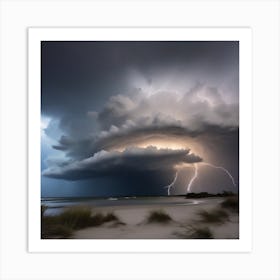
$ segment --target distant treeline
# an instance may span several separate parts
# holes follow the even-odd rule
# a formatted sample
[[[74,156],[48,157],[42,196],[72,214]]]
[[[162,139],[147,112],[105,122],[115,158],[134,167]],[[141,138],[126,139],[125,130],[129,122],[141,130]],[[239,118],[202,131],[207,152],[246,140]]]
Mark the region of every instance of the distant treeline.
[[[221,193],[212,194],[207,192],[193,193],[188,193],[186,196],[186,198],[197,198],[214,197],[227,197],[236,195],[236,194],[230,191],[224,191]]]

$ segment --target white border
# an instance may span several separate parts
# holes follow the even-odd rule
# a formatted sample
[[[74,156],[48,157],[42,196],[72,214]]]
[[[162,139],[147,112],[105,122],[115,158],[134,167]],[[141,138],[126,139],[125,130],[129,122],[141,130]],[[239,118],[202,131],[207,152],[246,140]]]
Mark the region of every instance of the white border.
[[[247,28],[171,28],[165,27],[163,28],[29,28],[29,43],[28,56],[29,72],[28,80],[29,102],[29,141],[28,145],[29,167],[28,171],[29,181],[29,210],[28,215],[29,221],[28,246],[29,252],[249,252],[252,247],[252,142],[252,123],[251,58],[252,54],[251,43],[251,30]],[[240,238],[236,240],[110,240],[75,240],[71,239],[61,240],[50,240],[40,239],[40,93],[41,89],[40,76],[40,42],[53,40],[64,41],[117,40],[136,40],[168,40],[217,41],[222,40],[239,41],[240,67],[240,192]]]

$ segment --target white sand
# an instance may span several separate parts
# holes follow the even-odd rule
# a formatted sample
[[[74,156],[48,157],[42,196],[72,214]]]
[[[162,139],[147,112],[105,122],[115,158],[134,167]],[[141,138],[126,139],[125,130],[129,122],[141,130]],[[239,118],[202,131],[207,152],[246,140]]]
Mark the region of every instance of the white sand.
[[[97,227],[92,227],[76,231],[72,238],[81,239],[168,239],[183,238],[178,234],[186,232],[185,227],[190,225],[198,227],[207,227],[212,231],[214,238],[225,239],[235,239],[239,237],[239,219],[238,215],[231,212],[227,212],[230,214],[230,221],[223,224],[212,224],[200,222],[197,212],[202,209],[209,211],[219,206],[219,203],[225,199],[221,198],[206,198],[204,199],[194,199],[199,202],[199,204],[185,205],[166,205],[130,206],[124,206],[104,207],[94,208],[94,212],[100,212],[104,213],[113,212],[126,225],[115,224],[115,222],[109,222]],[[155,223],[147,223],[146,218],[151,210],[159,210],[160,209],[171,216],[172,220],[171,222],[165,224]]]

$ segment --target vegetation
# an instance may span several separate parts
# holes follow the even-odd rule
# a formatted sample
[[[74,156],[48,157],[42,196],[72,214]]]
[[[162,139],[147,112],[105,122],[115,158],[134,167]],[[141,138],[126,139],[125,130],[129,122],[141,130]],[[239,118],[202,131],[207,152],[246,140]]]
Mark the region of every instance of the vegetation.
[[[42,224],[41,234],[41,238],[45,239],[46,238],[67,238],[71,236],[73,232],[73,229],[67,226],[58,224],[53,221],[50,223],[46,223]]]
[[[150,223],[167,223],[171,221],[172,219],[168,214],[161,210],[154,210],[150,212],[148,217],[147,218],[147,222]]]
[[[104,217],[103,215],[103,222],[118,221],[119,221],[119,219],[114,213],[110,212],[111,213],[107,213]]]
[[[225,221],[229,221],[229,216],[227,212],[221,209],[213,209],[212,211],[208,211],[204,210],[199,211],[198,214],[199,215],[201,219],[200,221],[206,223],[224,223]]]
[[[190,225],[186,227],[184,232],[182,233],[178,233],[178,235],[180,238],[191,239],[213,239],[214,237],[212,232],[208,227],[192,226],[191,227]]]
[[[236,196],[228,198],[221,203],[221,207],[238,213],[239,211],[239,201],[238,196]]]
[[[105,215],[101,213],[97,213],[91,217],[91,226],[98,226],[103,224],[104,223],[114,221],[119,223],[117,224],[123,224],[119,219],[114,213],[108,213]]]
[[[46,209],[47,211],[47,206],[43,204],[41,206],[41,217],[43,217],[45,213]]]
[[[186,198],[198,198],[215,197],[228,197],[236,195],[232,192],[228,191],[224,191],[221,193],[212,194],[207,192],[193,193],[188,193],[186,196]]]
[[[91,211],[89,208],[85,207],[71,207],[60,214],[59,217],[60,224],[61,224],[73,229],[80,229],[91,225],[92,223]]]
[[[41,209],[41,238],[67,238],[71,236],[74,230],[85,228],[87,227],[98,226],[111,221],[115,221],[119,224],[123,224],[114,213],[109,213],[105,214],[99,213],[92,215],[90,208],[86,207],[72,207],[66,210],[60,214],[55,216],[45,216],[44,213],[47,208],[42,206]]]

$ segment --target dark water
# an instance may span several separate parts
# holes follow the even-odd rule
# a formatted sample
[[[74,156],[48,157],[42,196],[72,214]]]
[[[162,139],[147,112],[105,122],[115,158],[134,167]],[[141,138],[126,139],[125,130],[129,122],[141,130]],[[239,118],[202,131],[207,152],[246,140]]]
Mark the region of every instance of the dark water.
[[[194,199],[186,199],[183,197],[132,197],[112,198],[81,198],[77,197],[65,198],[53,198],[47,197],[49,198],[41,198],[41,204],[48,207],[45,213],[47,215],[53,215],[58,214],[66,208],[73,206],[86,206],[95,207],[118,206],[129,206],[134,205],[132,206],[151,205],[160,205],[164,206],[171,205],[190,205],[199,203]]]

